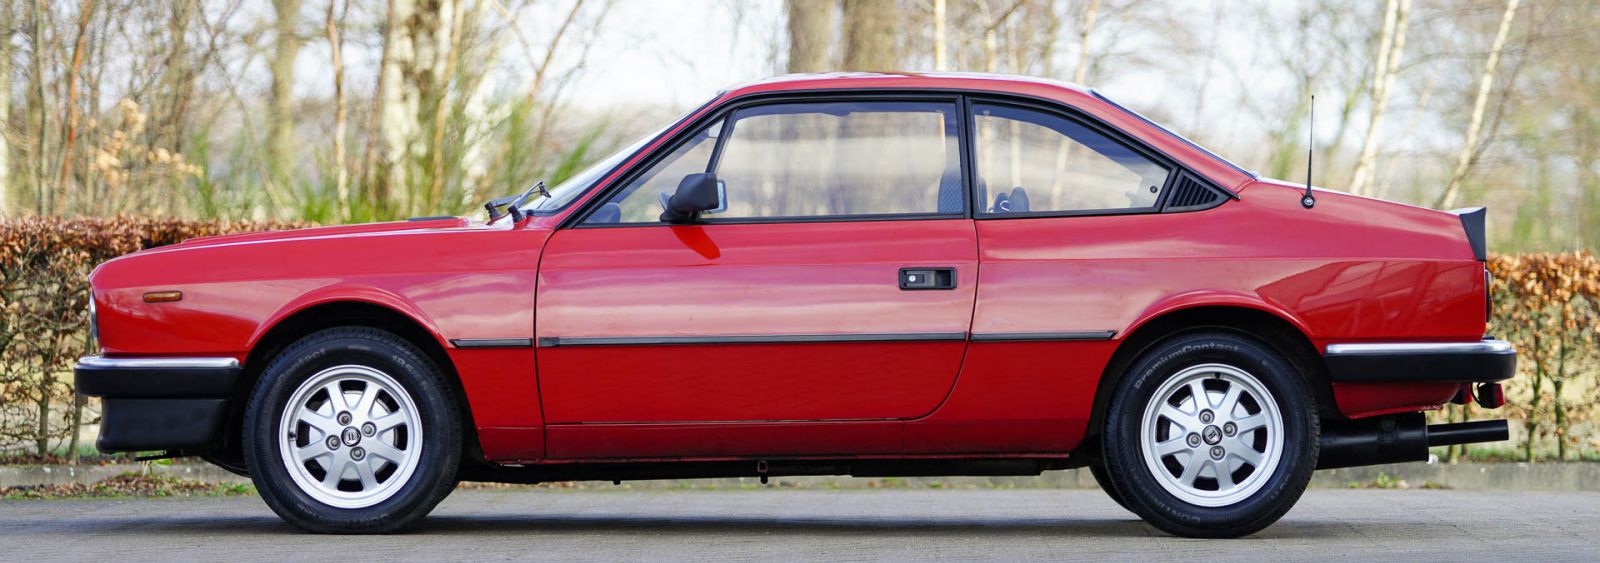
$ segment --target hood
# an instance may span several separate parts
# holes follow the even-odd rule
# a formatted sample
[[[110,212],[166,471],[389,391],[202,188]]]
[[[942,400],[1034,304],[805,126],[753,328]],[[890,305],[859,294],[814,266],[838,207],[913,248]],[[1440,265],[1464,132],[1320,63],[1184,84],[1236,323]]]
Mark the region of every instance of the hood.
[[[471,224],[468,219],[457,217],[442,217],[402,221],[346,225],[300,229],[234,234],[191,238],[169,248],[189,248],[227,244],[313,238],[321,237],[358,235],[404,231],[418,231],[466,228]]]

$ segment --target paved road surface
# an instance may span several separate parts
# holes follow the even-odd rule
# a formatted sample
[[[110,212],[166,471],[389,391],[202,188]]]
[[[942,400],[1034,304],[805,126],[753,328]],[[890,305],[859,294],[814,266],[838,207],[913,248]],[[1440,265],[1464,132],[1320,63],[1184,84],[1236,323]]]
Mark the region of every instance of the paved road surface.
[[[893,560],[946,558],[976,560],[1101,560],[1326,559],[1355,560],[1600,559],[1600,493],[1497,493],[1424,490],[1312,490],[1282,522],[1248,539],[1227,541],[1183,540],[1162,535],[1116,506],[1095,490],[931,490],[575,491],[525,490],[458,490],[415,533],[377,538],[302,535],[280,521],[255,497],[183,499],[28,501],[0,502],[0,559],[26,562],[54,559],[385,561],[487,559],[620,560]]]

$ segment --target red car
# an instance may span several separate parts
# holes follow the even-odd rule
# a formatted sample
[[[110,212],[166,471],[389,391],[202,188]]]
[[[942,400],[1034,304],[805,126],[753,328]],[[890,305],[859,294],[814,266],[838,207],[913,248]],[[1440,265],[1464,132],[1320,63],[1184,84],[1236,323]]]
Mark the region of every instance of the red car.
[[[1110,497],[1162,530],[1183,536],[1232,537],[1259,531],[1291,509],[1316,469],[1427,459],[1429,446],[1507,439],[1505,420],[1427,426],[1422,413],[1450,402],[1500,407],[1516,353],[1506,342],[1487,338],[1484,210],[1446,213],[1260,178],[1087,89],[1048,80],[984,75],[835,74],[789,77],[739,86],[557,186],[491,202],[488,221],[447,218],[202,238],[113,260],[90,276],[101,355],[83,358],[75,370],[80,393],[104,398],[99,449],[197,456],[252,478],[271,509],[300,528],[322,532],[384,532],[417,522],[461,481],[533,482],[792,475],[1032,475],[1087,466]]]

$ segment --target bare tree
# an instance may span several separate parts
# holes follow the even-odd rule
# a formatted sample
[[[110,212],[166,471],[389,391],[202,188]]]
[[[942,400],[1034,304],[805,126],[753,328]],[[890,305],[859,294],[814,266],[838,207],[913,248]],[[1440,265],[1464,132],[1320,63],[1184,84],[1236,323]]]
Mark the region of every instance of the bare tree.
[[[1503,50],[1519,5],[1519,0],[1507,0],[1499,28],[1486,60],[1481,74],[1465,139],[1446,189],[1441,193],[1435,202],[1434,208],[1449,208],[1455,205],[1461,189],[1461,185],[1471,170],[1479,154],[1480,137],[1488,102],[1501,56]]]
[[[276,16],[275,26],[275,46],[270,65],[271,79],[271,91],[267,125],[267,156],[272,176],[267,186],[269,195],[279,200],[290,181],[291,169],[295,151],[293,93],[295,64],[301,44],[297,26],[302,0],[272,0]]]
[[[348,186],[348,169],[346,161],[347,100],[344,90],[343,44],[339,31],[349,6],[348,0],[344,3],[339,16],[335,18],[335,6],[338,0],[329,0],[325,16],[325,34],[330,47],[333,85],[335,101],[335,120],[333,136],[335,187],[340,217],[348,219],[350,215],[350,196]]]
[[[12,185],[10,174],[12,145],[17,134],[10,126],[12,71],[12,48],[13,29],[17,20],[12,2],[0,3],[0,217],[7,216],[10,210],[10,200]]]
[[[834,23],[839,14],[838,0],[786,0],[789,43],[787,71],[791,73],[810,73],[830,70],[833,65],[832,46],[835,42]]]
[[[1399,68],[1404,50],[1411,4],[1411,0],[1389,0],[1388,4],[1376,62],[1373,66],[1373,76],[1370,95],[1371,107],[1367,130],[1349,188],[1350,192],[1359,195],[1369,195],[1372,178],[1376,164],[1376,156],[1381,125],[1392,91],[1392,85]]]
[[[895,0],[843,0],[844,32],[844,48],[842,69],[846,70],[865,71],[897,71],[901,61],[897,40],[900,13]]]

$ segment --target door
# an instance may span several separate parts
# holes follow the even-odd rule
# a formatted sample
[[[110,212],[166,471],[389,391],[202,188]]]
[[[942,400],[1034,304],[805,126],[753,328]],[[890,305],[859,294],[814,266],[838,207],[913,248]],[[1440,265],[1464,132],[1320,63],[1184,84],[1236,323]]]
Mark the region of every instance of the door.
[[[953,100],[833,100],[744,106],[678,141],[625,180],[579,223],[553,234],[541,259],[537,302],[538,368],[552,457],[562,457],[561,425],[634,425],[912,420],[932,412],[950,391],[962,361],[975,298],[977,248],[974,226],[966,215],[957,103]],[[723,183],[725,208],[680,226],[660,223],[659,193],[670,193],[686,174],[711,172]],[[625,445],[604,452],[612,457],[629,455]],[[725,444],[705,450],[740,454]]]

